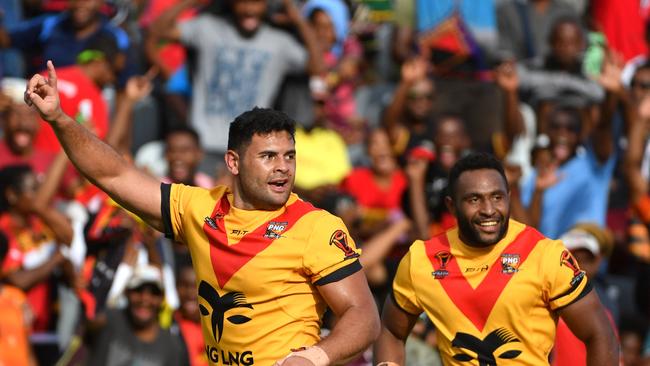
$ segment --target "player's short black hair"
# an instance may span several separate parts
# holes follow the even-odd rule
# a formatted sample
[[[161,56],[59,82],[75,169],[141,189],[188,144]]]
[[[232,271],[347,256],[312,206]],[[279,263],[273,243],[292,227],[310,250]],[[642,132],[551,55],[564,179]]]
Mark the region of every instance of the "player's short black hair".
[[[197,146],[202,147],[200,137],[196,130],[189,126],[181,125],[171,128],[165,135],[165,140],[167,140],[171,135],[178,134],[184,134],[188,135],[194,140],[197,145]]]
[[[485,169],[490,169],[495,170],[500,174],[504,181],[508,190],[509,189],[504,169],[502,163],[497,158],[490,154],[477,152],[478,153],[472,153],[458,160],[452,167],[449,173],[448,180],[448,191],[452,198],[454,197],[455,193],[456,184],[461,174],[467,171],[471,171]]]
[[[256,107],[251,110],[245,112],[241,114],[232,121],[229,128],[228,150],[232,150],[239,151],[250,143],[254,135],[263,135],[275,132],[285,131],[290,134],[291,138],[295,140],[295,121],[282,112],[266,108],[260,108]]]
[[[33,173],[32,168],[26,164],[16,164],[14,165],[9,165],[1,169],[0,170],[0,212],[4,212],[9,208],[10,204],[8,201],[6,192],[9,188],[18,193],[22,190],[22,184],[26,176]]]

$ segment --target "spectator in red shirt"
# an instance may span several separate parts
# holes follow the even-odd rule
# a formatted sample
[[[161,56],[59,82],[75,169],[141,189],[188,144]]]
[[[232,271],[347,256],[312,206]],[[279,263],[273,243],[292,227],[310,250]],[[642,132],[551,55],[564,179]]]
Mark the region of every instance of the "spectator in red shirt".
[[[115,82],[116,78],[116,68],[119,51],[117,44],[112,37],[96,37],[77,58],[77,65],[67,67],[57,70],[60,100],[62,110],[77,121],[90,129],[99,137],[103,139],[107,135],[109,124],[109,113],[108,106],[102,95],[102,88]],[[35,142],[36,146],[51,152],[58,152],[60,147],[51,128],[47,126],[40,130]]]
[[[354,197],[361,208],[363,220],[365,224],[378,223],[384,223],[391,214],[396,215],[401,213],[401,197],[407,186],[407,180],[405,175],[399,168],[395,157],[392,152],[388,134],[384,129],[377,129],[369,134],[367,146],[367,153],[370,160],[370,166],[356,168],[345,178],[342,184],[342,189]]]

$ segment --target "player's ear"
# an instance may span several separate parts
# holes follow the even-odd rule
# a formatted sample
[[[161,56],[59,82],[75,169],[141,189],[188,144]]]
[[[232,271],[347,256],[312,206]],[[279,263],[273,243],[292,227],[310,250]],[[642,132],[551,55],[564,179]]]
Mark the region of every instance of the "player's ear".
[[[232,150],[228,150],[225,155],[225,158],[224,156],[226,166],[230,173],[234,175],[238,175],[239,171],[239,155],[236,151]]]
[[[455,205],[451,196],[447,195],[446,197],[445,195],[445,204],[449,212],[454,216],[456,215]]]

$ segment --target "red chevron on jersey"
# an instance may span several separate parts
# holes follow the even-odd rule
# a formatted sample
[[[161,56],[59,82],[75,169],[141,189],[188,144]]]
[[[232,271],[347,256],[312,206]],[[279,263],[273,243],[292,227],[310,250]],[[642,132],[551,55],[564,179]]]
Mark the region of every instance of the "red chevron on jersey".
[[[450,245],[445,233],[425,242],[426,254],[434,269],[434,273],[441,270],[449,272],[444,277],[439,279],[441,285],[449,297],[459,310],[475,325],[478,330],[482,331],[493,308],[498,298],[512,277],[513,273],[507,274],[502,271],[502,267],[498,262],[502,260],[500,256],[490,268],[488,273],[476,289],[472,288],[460,269],[458,263],[453,255],[445,263],[445,268],[438,268],[440,261],[436,254],[442,252],[450,252]],[[543,236],[539,232],[527,226],[501,253],[519,254],[518,266],[524,263],[528,255]]]
[[[301,217],[311,211],[318,210],[314,206],[301,200],[297,200],[286,208],[283,213],[264,223],[252,231],[243,236],[237,244],[229,245],[225,226],[224,217],[230,209],[230,204],[225,194],[215,207],[210,218],[206,218],[206,222],[203,226],[203,230],[207,237],[210,244],[210,255],[213,269],[221,289],[239,269],[259,253],[268,247],[276,239],[281,236],[266,235],[271,223],[283,222],[287,223],[283,230],[288,230]],[[216,230],[209,224],[216,224]]]

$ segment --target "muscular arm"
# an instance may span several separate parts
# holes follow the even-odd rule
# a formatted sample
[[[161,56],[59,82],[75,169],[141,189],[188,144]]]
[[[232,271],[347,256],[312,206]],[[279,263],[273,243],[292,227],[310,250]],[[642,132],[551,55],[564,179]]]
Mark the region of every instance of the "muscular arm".
[[[159,231],[163,230],[160,211],[161,203],[159,184],[155,179],[140,171],[128,162],[114,149],[100,140],[87,129],[76,122],[61,111],[56,84],[56,73],[52,62],[48,61],[49,80],[37,74],[29,82],[26,93],[27,104],[34,105],[43,119],[49,122],[69,158],[81,173],[93,183],[106,192],[117,202],[130,211],[138,215],[150,225]]]
[[[363,351],[376,339],[379,331],[379,323],[378,312],[373,298],[371,294],[365,276],[361,270],[342,280],[318,287],[320,293],[337,317],[338,321],[329,336],[316,345],[323,349],[328,356],[332,364],[337,364]]]
[[[378,339],[374,346],[374,358],[375,364],[382,362],[393,362],[399,365],[405,365],[405,343],[413,327],[417,320],[417,316],[406,312],[398,307],[391,296],[387,296],[382,315],[382,328]]]
[[[591,366],[598,365],[619,365],[619,348],[611,324],[594,290],[581,299],[561,309],[558,313],[566,323],[574,335],[578,337],[585,344],[587,351],[587,365]]]

